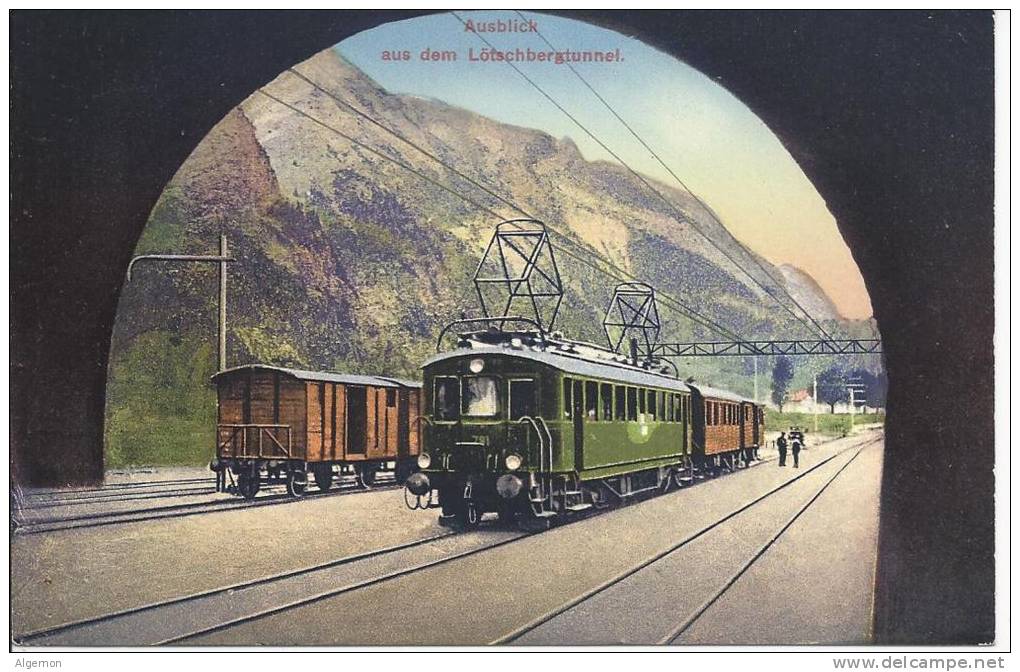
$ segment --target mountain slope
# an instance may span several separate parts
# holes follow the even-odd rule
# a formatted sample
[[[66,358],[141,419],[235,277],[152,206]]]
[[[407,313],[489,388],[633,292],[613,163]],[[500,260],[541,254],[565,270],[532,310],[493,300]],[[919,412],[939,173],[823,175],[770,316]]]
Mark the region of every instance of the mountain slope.
[[[417,377],[419,363],[434,350],[437,333],[451,318],[479,314],[471,278],[498,218],[336,133],[341,132],[508,218],[520,214],[344,107],[290,72],[264,87],[271,95],[316,118],[320,124],[257,92],[212,130],[172,179],[151,216],[137,252],[210,253],[221,231],[229,237],[231,256],[228,309],[228,364],[253,362]],[[438,101],[390,94],[329,49],[296,67],[302,74],[561,232],[576,244],[592,248],[621,267],[749,338],[789,334],[794,327],[781,310],[685,221],[693,218],[710,237],[724,241],[726,234],[687,194],[666,185],[656,186],[684,216],[680,218],[624,168],[603,161],[587,162],[572,142],[536,130],[505,125]],[[210,452],[215,406],[208,380],[214,366],[216,277],[212,267],[151,265],[123,290],[112,344],[108,401],[108,452],[113,463],[198,461]],[[573,336],[602,342],[601,320],[616,282],[560,253],[557,258],[566,295],[557,326]],[[683,362],[684,373],[749,393],[750,363],[738,359]],[[719,337],[662,306],[663,340]],[[766,283],[784,282],[782,273],[763,262],[771,277]],[[799,282],[798,292],[822,292],[814,284]]]

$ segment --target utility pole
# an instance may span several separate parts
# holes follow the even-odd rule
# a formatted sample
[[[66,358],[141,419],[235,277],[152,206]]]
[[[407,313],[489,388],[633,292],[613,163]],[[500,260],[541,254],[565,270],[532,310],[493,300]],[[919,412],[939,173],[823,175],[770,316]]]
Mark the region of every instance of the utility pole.
[[[860,381],[860,377],[849,378],[846,385],[849,397],[850,432],[852,434],[854,427],[854,419],[856,411],[857,397],[857,393],[864,394],[864,385]]]
[[[754,400],[757,404],[759,400],[758,375],[758,357],[754,355],[753,359],[754,369]]]
[[[136,256],[130,261],[127,272],[127,281],[131,282],[133,266],[140,261],[157,261],[203,263],[219,263],[218,343],[218,371],[225,370],[227,365],[226,338],[227,263],[236,261],[228,256],[228,245],[226,236],[221,234],[219,238],[219,255],[188,255],[166,254],[152,254]]]

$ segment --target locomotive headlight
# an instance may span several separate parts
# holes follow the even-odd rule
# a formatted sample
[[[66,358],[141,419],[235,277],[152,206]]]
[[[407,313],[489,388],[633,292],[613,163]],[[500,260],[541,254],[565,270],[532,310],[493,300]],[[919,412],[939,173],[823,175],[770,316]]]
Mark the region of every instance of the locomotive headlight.
[[[484,368],[484,359],[477,358],[470,361],[469,366],[470,371],[476,374],[482,372]]]
[[[514,454],[508,454],[505,459],[505,465],[507,469],[511,471],[515,471],[520,468],[522,464],[522,459],[520,455]]]
[[[418,467],[421,469],[426,469],[430,467],[431,461],[431,456],[427,453],[422,453],[418,456],[417,461]]]

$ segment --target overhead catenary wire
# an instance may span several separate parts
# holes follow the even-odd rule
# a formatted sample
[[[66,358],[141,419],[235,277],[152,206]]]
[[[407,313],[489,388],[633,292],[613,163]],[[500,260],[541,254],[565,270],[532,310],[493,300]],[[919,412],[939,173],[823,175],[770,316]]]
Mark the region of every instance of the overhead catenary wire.
[[[700,196],[690,189],[659,155],[608,102],[568,60],[565,64],[577,78],[603,105],[616,120],[620,122],[630,135],[645,148],[687,194],[690,194],[708,215],[713,218],[726,233],[730,240],[750,258],[767,277],[774,279],[755,254],[745,245],[737,240]],[[794,303],[815,326],[831,340],[829,333],[794,296],[784,289],[780,288],[785,295]],[[552,51],[557,51],[556,47],[535,27],[534,32]],[[520,10],[515,9],[516,14],[523,20],[528,20]]]
[[[373,154],[393,163],[451,194],[467,202],[474,207],[496,218],[503,219],[503,215],[422,173],[412,166],[387,155],[293,105],[268,92],[263,88],[258,91],[269,98]],[[401,140],[486,193],[524,216],[535,219],[531,214],[452,166],[426,149],[358,109],[302,74],[291,68],[291,72],[347,109]],[[576,247],[581,252],[573,252],[560,245],[555,246],[561,253],[594,270],[620,281],[640,279],[636,276],[620,268],[594,251],[586,250],[568,236],[550,225],[546,225],[564,241]],[[692,321],[731,340],[742,342],[748,341],[680,300],[659,291],[660,300]],[[608,266],[610,270],[600,267],[595,263]],[[589,259],[580,256],[585,254]]]
[[[811,332],[812,328],[801,316],[796,314],[786,303],[782,301],[765,285],[744,268],[731,254],[705,233],[694,219],[685,217],[681,211],[643,176],[635,170],[547,92],[525,73],[511,60],[503,60],[511,68],[587,135],[659,198],[671,210],[678,221],[688,224],[755,284],[800,323]],[[490,49],[497,50],[495,46],[483,35],[475,31],[470,31]],[[833,340],[826,330],[805,311],[808,317],[828,340]],[[450,11],[452,15],[466,27],[467,24],[456,11]],[[796,303],[792,296],[787,293],[788,297]]]
[[[420,172],[408,164],[397,160],[355,139],[329,124],[320,120],[291,104],[260,88],[260,93],[345,139],[385,160],[390,161],[445,191],[464,200],[476,208],[501,220],[503,215]],[[638,280],[636,276],[616,266],[593,251],[586,250],[565,234],[550,226],[553,232],[565,241],[581,250],[580,254],[595,259],[597,263],[607,265],[612,271],[599,267],[589,260],[559,245],[555,246],[561,253],[594,270],[620,281],[625,279]],[[660,292],[659,294],[665,306],[671,307],[701,326],[716,332],[734,341],[747,342],[747,339],[737,335],[722,325],[668,294]],[[435,161],[459,175],[470,179],[461,172],[409,140],[404,140]],[[490,192],[487,188],[472,180],[474,184],[491,195],[508,204],[516,211],[530,218],[534,218],[524,210]],[[312,84],[319,90],[336,99],[336,96],[318,85]],[[373,119],[374,124],[387,131],[386,126]]]

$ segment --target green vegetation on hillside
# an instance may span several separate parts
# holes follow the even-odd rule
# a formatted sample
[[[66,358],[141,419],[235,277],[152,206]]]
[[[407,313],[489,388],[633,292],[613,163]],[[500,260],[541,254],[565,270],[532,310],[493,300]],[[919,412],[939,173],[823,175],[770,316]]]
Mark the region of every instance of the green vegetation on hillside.
[[[108,468],[136,465],[193,465],[206,463],[213,456],[216,415],[216,396],[209,379],[215,370],[215,353],[212,345],[194,337],[182,337],[161,332],[150,332],[136,337],[130,349],[111,363],[111,373],[107,389],[106,460]]]

